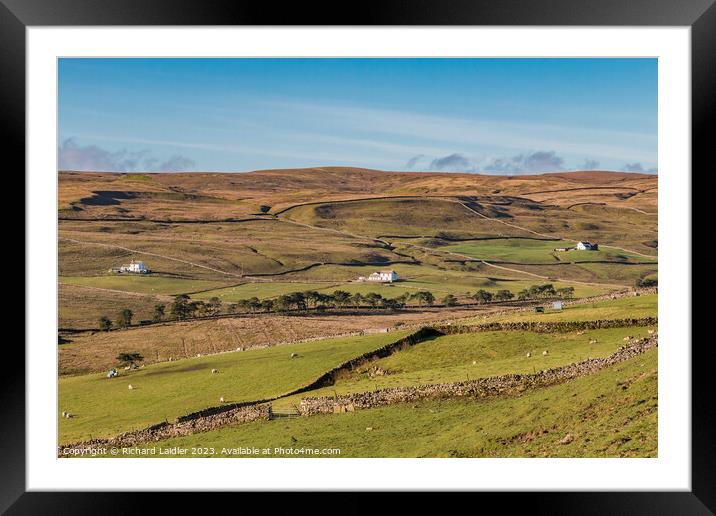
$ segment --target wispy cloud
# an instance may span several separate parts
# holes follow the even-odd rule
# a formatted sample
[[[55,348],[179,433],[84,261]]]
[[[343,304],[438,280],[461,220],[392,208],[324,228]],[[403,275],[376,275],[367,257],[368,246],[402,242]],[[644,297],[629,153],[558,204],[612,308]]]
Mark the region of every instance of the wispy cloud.
[[[507,152],[530,148],[558,148],[560,153],[575,156],[608,156],[614,159],[651,161],[656,147],[656,135],[635,132],[592,129],[587,129],[577,126],[566,126],[544,123],[525,122],[517,123],[495,120],[440,116],[410,112],[344,105],[337,105],[284,101],[268,101],[263,104],[269,109],[278,109],[297,117],[326,120],[328,124],[339,120],[341,128],[373,134],[379,134],[403,138],[407,136],[418,142],[449,142],[454,147],[489,149],[502,149]]]
[[[409,170],[413,170],[417,168],[421,162],[427,158],[427,156],[423,154],[419,154],[414,156],[407,161],[405,165],[405,169]]]
[[[96,145],[79,145],[74,139],[68,138],[58,149],[58,165],[60,170],[93,171],[127,172],[136,171],[183,171],[190,170],[195,166],[195,162],[186,156],[174,155],[165,160],[161,160],[146,150],[132,151],[125,149],[110,151]]]

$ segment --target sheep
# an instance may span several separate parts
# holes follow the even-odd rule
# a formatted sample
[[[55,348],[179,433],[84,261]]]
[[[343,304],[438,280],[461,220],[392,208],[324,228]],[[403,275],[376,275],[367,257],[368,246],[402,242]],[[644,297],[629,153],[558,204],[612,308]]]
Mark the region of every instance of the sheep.
[[[477,361],[473,360],[472,363],[472,365],[476,365],[477,363]]]
[[[532,356],[531,353],[532,352],[528,352],[526,355],[527,358],[530,358]]]
[[[589,342],[590,346],[592,344],[596,344],[598,342],[597,339],[591,339]]]
[[[133,387],[130,383],[128,386],[128,390],[133,390]]]
[[[548,350],[544,350],[542,354],[543,356],[547,356],[548,354]]]
[[[218,369],[212,369],[211,372],[213,374],[217,374],[219,372]]]
[[[291,352],[291,358],[296,358],[298,357],[298,353],[293,352],[292,354]]]
[[[223,396],[219,398],[220,403],[224,403],[225,401]]]
[[[67,417],[67,412],[65,411],[62,412],[62,417],[65,418]]]
[[[64,417],[68,419],[74,416],[71,413],[67,412]]]

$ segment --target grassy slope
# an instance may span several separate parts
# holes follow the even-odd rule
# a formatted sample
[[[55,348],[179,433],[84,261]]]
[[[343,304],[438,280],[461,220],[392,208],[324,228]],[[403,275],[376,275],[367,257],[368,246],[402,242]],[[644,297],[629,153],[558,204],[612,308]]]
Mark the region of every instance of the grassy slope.
[[[529,233],[481,218],[456,202],[433,198],[415,199],[378,199],[350,202],[300,206],[287,211],[280,216],[302,223],[376,237],[382,235],[395,235],[416,236],[433,235],[437,230],[448,231],[461,236],[486,236],[500,234],[523,236],[529,236]]]
[[[176,294],[210,289],[226,285],[226,282],[176,278],[148,275],[116,274],[112,275],[83,277],[59,277],[60,284],[68,284],[140,293],[174,295]]]
[[[335,385],[312,392],[311,396],[328,396],[353,392],[361,392],[390,387],[452,382],[511,373],[530,373],[579,361],[584,359],[608,356],[624,344],[624,336],[643,337],[647,335],[647,328],[616,328],[612,329],[588,331],[582,334],[576,332],[567,334],[542,334],[526,332],[492,332],[445,336],[418,345],[385,358],[366,364],[345,377],[338,380]],[[275,401],[273,406],[279,409],[298,404],[305,394]],[[370,377],[369,372],[374,367],[379,367],[391,374]],[[542,356],[543,350],[548,350],[548,356]],[[597,340],[596,344],[589,344],[592,339]],[[533,355],[529,358],[525,355],[529,352]]]
[[[656,457],[658,449],[657,428],[657,349],[590,376],[552,387],[528,392],[518,397],[486,400],[458,399],[395,405],[350,413],[251,423],[186,437],[166,440],[148,446],[214,447],[220,457],[223,448],[247,447],[322,448],[341,448],[341,457]],[[559,442],[568,433],[574,437],[573,443],[563,445]]]
[[[547,263],[581,261],[607,260],[616,262],[635,261],[653,261],[652,259],[641,257],[635,254],[617,250],[607,249],[601,249],[597,251],[580,251],[576,250],[562,252],[554,251],[554,248],[574,246],[576,242],[566,241],[546,241],[515,239],[506,239],[504,240],[494,240],[463,242],[441,247],[440,249],[468,255],[479,259],[531,263]]]
[[[274,281],[276,282],[250,282],[240,285],[212,290],[193,295],[191,297],[195,299],[206,300],[215,296],[220,298],[224,302],[233,302],[254,297],[261,299],[272,298],[285,294],[308,290],[318,290],[326,288],[332,284],[328,283],[313,283],[309,282],[303,283]]]
[[[59,441],[66,442],[116,434],[123,431],[139,428],[194,411],[219,404],[219,398],[223,396],[227,402],[254,400],[282,394],[308,383],[327,370],[350,358],[401,338],[407,331],[361,337],[351,337],[209,356],[153,365],[130,372],[120,371],[120,377],[109,380],[103,373],[61,378],[59,382],[59,412],[68,411],[77,416],[70,419],[59,419]],[[291,353],[298,353],[300,358],[290,358]],[[219,369],[220,374],[211,374],[213,368]],[[133,384],[134,390],[128,390],[128,384]]]
[[[620,299],[598,301],[591,303],[578,304],[564,307],[562,311],[548,311],[541,314],[537,314],[531,311],[524,311],[503,315],[494,315],[487,318],[478,318],[468,322],[479,324],[494,321],[566,321],[573,320],[582,321],[587,320],[608,319],[658,317],[658,294],[647,295],[618,298]]]
[[[414,293],[418,290],[427,290],[433,292],[438,299],[449,293],[460,296],[478,289],[483,289],[494,292],[505,288],[515,293],[532,285],[547,282],[538,278],[512,279],[501,274],[495,277],[467,270],[457,270],[441,269],[424,265],[397,264],[388,266],[320,266],[304,272],[285,276],[288,281],[277,281],[269,283],[249,283],[240,286],[203,292],[194,297],[201,299],[217,296],[228,302],[251,297],[268,298],[286,293],[313,289],[325,292],[330,292],[339,289],[354,293],[359,292],[363,294],[376,291],[385,297],[397,297],[406,292]],[[372,272],[385,268],[396,270],[401,281],[391,284],[356,283],[358,276],[367,276]],[[602,294],[605,290],[598,287],[575,284],[575,295],[581,297]],[[569,283],[551,282],[558,288],[569,286]],[[330,283],[317,283],[317,281]]]
[[[109,292],[92,288],[60,283],[58,287],[59,293],[58,316],[59,328],[66,328],[97,329],[99,318],[104,315],[114,320],[120,311],[125,308],[130,308],[133,312],[135,321],[152,318],[155,304],[167,304],[171,302],[172,297],[149,294],[144,294],[117,292]]]

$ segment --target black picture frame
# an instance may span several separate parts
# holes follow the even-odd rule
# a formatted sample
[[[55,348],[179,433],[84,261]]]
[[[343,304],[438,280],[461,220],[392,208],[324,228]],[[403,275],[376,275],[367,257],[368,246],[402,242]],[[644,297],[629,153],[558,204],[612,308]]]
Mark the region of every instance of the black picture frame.
[[[483,25],[612,26],[690,26],[692,51],[692,169],[712,170],[712,147],[708,129],[713,119],[716,89],[716,0],[454,0],[450,1],[426,0],[365,2],[347,10],[348,4],[324,1],[283,3],[279,9],[270,4],[238,0],[218,0],[203,3],[174,0],[0,0],[0,123],[4,145],[16,172],[25,168],[25,29],[34,26],[136,25],[434,25],[460,26]],[[716,509],[716,458],[713,392],[711,381],[710,341],[692,344],[692,490],[688,492],[551,493],[480,494],[508,510],[527,505],[531,512],[598,514],[713,514]],[[12,514],[117,514],[137,511],[138,504],[145,505],[142,494],[94,493],[25,492],[25,359],[23,350],[14,345],[11,367],[4,368],[0,377],[3,413],[0,417],[0,470],[0,510]],[[186,494],[158,493],[164,511],[189,507]],[[361,506],[359,493],[344,496],[335,510]],[[227,495],[213,494],[211,503],[215,508]],[[303,495],[292,495],[289,505],[300,504]],[[688,349],[689,342],[671,343]]]

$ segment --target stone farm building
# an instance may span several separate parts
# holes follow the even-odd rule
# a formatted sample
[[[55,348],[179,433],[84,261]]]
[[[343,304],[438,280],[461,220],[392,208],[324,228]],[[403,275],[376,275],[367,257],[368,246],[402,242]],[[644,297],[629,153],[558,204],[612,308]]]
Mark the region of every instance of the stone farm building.
[[[142,261],[137,261],[133,260],[127,265],[123,265],[119,268],[119,272],[125,272],[141,274],[145,274],[149,272],[149,270]]]
[[[384,270],[371,273],[368,277],[360,276],[357,281],[362,281],[391,283],[398,280],[398,274],[393,270]]]
[[[576,246],[577,250],[589,250],[594,251],[598,250],[598,244],[594,243],[591,243],[587,241],[579,241]]]

